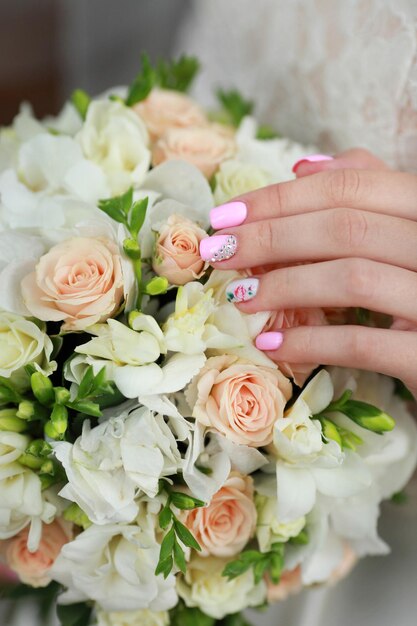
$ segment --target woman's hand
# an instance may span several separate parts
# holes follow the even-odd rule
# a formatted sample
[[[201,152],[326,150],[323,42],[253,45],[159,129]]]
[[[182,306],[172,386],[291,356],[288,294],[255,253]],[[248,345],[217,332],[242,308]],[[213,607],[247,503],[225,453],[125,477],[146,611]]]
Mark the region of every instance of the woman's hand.
[[[264,265],[285,264],[284,268],[274,269],[240,285],[233,284],[233,299],[244,312],[317,307],[361,307],[407,320],[388,329],[383,329],[351,325],[337,326],[301,326],[280,332],[264,333],[257,338],[257,346],[266,351],[273,360],[294,363],[309,362],[372,370],[401,379],[417,398],[417,176],[393,171],[366,151],[352,150],[332,160],[303,161],[296,163],[297,180],[270,186],[245,195],[226,205],[212,210],[211,219],[214,228],[224,227],[215,236],[203,240],[200,250],[203,258],[211,261],[216,269],[246,269]]]

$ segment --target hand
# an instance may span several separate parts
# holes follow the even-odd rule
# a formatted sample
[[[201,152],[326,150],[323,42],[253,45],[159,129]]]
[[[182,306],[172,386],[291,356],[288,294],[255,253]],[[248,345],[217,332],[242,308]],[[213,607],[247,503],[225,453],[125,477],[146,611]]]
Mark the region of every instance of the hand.
[[[211,260],[220,247],[220,256],[231,257],[213,264],[216,269],[243,269],[272,264],[288,265],[258,276],[258,288],[252,289],[252,298],[237,305],[246,312],[304,307],[361,307],[408,320],[402,327],[410,330],[384,329],[351,325],[339,326],[303,326],[287,329],[282,333],[269,333],[257,337],[257,346],[267,351],[271,359],[293,363],[308,362],[371,370],[399,378],[417,398],[417,176],[391,170],[377,158],[365,151],[352,150],[332,160],[314,162],[302,161],[297,164],[297,180],[270,186],[245,195],[233,202],[212,211],[213,227],[226,226],[215,235],[227,235],[230,239],[211,237],[202,242],[201,251],[202,257]]]

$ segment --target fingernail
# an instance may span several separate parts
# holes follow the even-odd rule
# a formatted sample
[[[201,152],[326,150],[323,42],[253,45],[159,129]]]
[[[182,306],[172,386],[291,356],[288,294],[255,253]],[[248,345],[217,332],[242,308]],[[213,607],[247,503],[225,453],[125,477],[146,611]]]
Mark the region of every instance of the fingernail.
[[[277,350],[281,345],[283,341],[283,334],[279,332],[265,332],[257,336],[255,342],[256,347],[260,350],[265,351]]]
[[[233,303],[244,302],[250,300],[256,296],[258,290],[259,282],[258,278],[243,278],[230,282],[226,289],[226,296],[228,301]]]
[[[240,225],[244,222],[247,216],[247,208],[244,202],[236,201],[221,205],[210,210],[210,219],[211,225],[215,230],[226,228],[228,228]]]
[[[200,243],[200,254],[203,260],[211,262],[217,262],[229,259],[236,253],[237,243],[237,238],[233,235],[216,235],[202,239]]]
[[[294,165],[292,169],[293,173],[296,173],[296,171],[301,163],[306,162],[312,163],[324,161],[328,161],[333,160],[333,157],[326,155],[320,154],[316,154],[314,155],[310,155],[302,158],[297,161]]]

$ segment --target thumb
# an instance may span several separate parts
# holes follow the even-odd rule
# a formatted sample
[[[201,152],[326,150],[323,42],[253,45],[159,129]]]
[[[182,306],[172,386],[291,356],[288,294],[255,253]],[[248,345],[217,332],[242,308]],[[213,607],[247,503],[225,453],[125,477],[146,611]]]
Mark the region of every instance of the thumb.
[[[367,150],[360,148],[354,148],[337,154],[333,157],[325,155],[312,155],[304,157],[295,163],[292,170],[298,178],[313,174],[318,172],[344,168],[349,169],[387,170],[390,168],[380,159]]]

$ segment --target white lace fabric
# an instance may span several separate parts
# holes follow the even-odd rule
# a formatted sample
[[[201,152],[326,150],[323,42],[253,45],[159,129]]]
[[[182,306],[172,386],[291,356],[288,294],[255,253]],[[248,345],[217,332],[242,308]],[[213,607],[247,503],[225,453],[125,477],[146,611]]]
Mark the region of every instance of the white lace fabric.
[[[304,143],[315,144],[330,154],[356,145],[368,148],[394,167],[417,173],[417,0],[196,0],[182,34],[180,50],[196,54],[201,60],[204,68],[195,90],[199,98],[209,104],[214,87],[237,88],[257,103],[256,113],[258,118],[275,126],[282,134]]]

